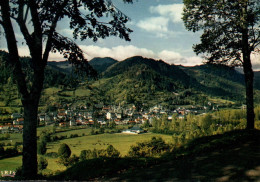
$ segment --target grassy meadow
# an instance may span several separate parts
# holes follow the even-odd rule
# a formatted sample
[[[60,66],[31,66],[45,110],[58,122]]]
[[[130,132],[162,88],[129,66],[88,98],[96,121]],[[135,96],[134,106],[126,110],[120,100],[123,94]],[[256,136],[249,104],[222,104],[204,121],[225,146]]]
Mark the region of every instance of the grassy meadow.
[[[91,149],[89,150],[98,149],[106,149],[108,145],[113,145],[120,153],[123,158],[128,152],[131,146],[137,143],[137,142],[141,142],[149,140],[153,137],[161,137],[168,143],[170,143],[172,139],[172,136],[168,135],[149,133],[141,134],[137,135],[133,134],[125,134],[119,133],[109,134],[109,133],[94,135],[90,135],[91,128],[80,129],[67,131],[62,132],[57,129],[58,133],[54,134],[61,136],[69,136],[73,134],[78,134],[79,137],[60,140],[54,142],[48,143],[47,148],[47,153],[54,152],[58,152],[60,144],[64,143],[68,144],[73,154],[79,156],[82,150]],[[16,156],[18,157],[6,158],[0,160],[0,171],[9,170],[14,170],[19,167],[22,163],[22,156]],[[48,160],[48,166],[45,172],[49,172],[53,171],[61,170],[61,171],[66,169],[64,166],[60,165],[56,162],[58,158],[52,158],[43,156]],[[13,145],[16,142],[22,142],[22,134],[11,134],[10,140],[0,141],[7,143],[11,141]],[[38,128],[38,135],[44,130],[49,130],[53,128],[49,126],[47,127],[42,127]],[[81,136],[84,134],[86,136]]]

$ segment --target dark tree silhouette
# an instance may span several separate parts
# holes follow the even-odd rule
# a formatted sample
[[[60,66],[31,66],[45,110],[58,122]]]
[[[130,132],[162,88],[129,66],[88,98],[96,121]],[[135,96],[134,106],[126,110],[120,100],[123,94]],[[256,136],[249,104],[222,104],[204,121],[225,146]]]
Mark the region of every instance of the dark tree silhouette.
[[[251,59],[250,57],[252,52],[256,50],[260,43],[260,4],[259,0],[223,0],[219,1],[213,0],[184,0],[184,10],[183,17],[184,23],[187,29],[194,32],[203,30],[203,33],[201,37],[201,43],[193,46],[194,50],[197,54],[205,53],[204,54],[209,63],[218,63],[232,65],[239,65],[243,67],[245,77],[246,93],[247,117],[247,129],[254,129],[254,103],[253,84],[254,74],[252,68]]]
[[[12,68],[13,72],[21,98],[24,109],[24,117],[23,148],[23,176],[27,178],[35,178],[37,174],[37,143],[36,134],[38,105],[43,86],[44,76],[44,70],[46,66],[50,52],[60,52],[70,63],[74,64],[77,69],[83,71],[89,75],[95,74],[84,57],[81,49],[70,39],[60,34],[56,31],[57,23],[66,17],[73,32],[73,37],[80,40],[91,39],[95,42],[100,38],[105,38],[111,36],[117,36],[130,42],[129,35],[132,31],[125,26],[129,18],[114,6],[110,0],[54,0],[0,0],[0,24],[6,39],[9,55],[9,64]],[[18,27],[29,49],[31,58],[31,65],[33,72],[33,76],[31,80],[28,79],[22,69],[19,59],[19,51],[15,31],[14,27]],[[122,0],[126,3],[132,3],[132,0]]]

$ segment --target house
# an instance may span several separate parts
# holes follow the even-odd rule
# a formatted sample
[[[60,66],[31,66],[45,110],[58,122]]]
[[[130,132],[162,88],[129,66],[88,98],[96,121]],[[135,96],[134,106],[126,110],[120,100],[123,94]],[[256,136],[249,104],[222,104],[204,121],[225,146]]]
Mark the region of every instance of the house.
[[[14,113],[11,115],[11,119],[15,119],[23,117],[22,116],[22,114],[16,113]]]
[[[24,118],[17,118],[17,119],[13,121],[13,125],[23,125],[24,123]]]
[[[106,122],[103,120],[105,119],[99,118],[98,117],[97,122],[102,125],[106,125]]]
[[[45,114],[40,114],[39,116],[39,120],[40,122],[45,121]]]
[[[122,113],[117,113],[115,114],[117,119],[122,119]]]
[[[116,118],[115,113],[109,112],[107,112],[106,117],[106,119],[110,120],[114,120],[112,119]]]
[[[66,115],[65,109],[58,109],[58,113],[57,116],[59,119],[63,119],[67,116]]]
[[[139,134],[144,133],[144,129],[143,131],[139,126],[133,126],[132,128],[125,130],[122,131],[122,133],[129,134]]]
[[[73,118],[71,121],[70,119],[69,125],[72,126],[76,126],[77,124],[75,120]]]
[[[136,124],[136,121],[130,120],[129,119],[128,124]]]

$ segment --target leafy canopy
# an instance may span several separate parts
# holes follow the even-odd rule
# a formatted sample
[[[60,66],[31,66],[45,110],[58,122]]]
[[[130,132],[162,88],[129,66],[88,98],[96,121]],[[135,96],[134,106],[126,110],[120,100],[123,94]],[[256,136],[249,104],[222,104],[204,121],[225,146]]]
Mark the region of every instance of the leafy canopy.
[[[92,69],[85,62],[83,52],[74,41],[58,32],[57,27],[58,22],[66,18],[70,28],[73,32],[73,38],[82,40],[91,39],[95,42],[100,38],[103,39],[110,36],[117,36],[130,42],[129,34],[133,31],[125,26],[129,19],[129,17],[124,14],[114,6],[111,0],[63,0],[59,1],[45,0],[10,0],[9,2],[11,17],[18,25],[29,48],[31,56],[41,53],[44,64],[48,61],[49,52],[60,52],[70,63],[74,63],[79,68],[91,73]],[[0,12],[0,24],[4,25],[4,16]],[[132,0],[122,0],[126,3],[132,3]],[[2,3],[1,8],[5,8],[6,4]],[[43,50],[34,50],[37,48],[41,47]],[[43,46],[37,46],[35,45],[42,45]]]
[[[239,65],[244,62],[241,57],[243,40],[242,42],[243,34],[247,36],[250,52],[254,51],[260,44],[260,0],[222,0],[218,1],[214,0],[184,0],[184,7],[183,18],[186,28],[190,31],[196,32],[202,30],[201,43],[194,45],[194,51],[198,54],[205,53],[205,57],[211,62],[215,62],[222,61],[223,64],[228,62],[234,65]]]

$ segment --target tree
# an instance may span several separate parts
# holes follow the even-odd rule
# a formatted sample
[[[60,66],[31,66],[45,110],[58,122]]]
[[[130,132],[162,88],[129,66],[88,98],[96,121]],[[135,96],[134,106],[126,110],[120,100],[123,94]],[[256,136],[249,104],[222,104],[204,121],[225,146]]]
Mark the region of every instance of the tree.
[[[37,153],[40,155],[44,155],[46,153],[47,149],[46,145],[47,145],[45,141],[41,140],[37,145]]]
[[[58,52],[63,55],[66,60],[75,65],[77,71],[86,75],[91,75],[95,74],[94,70],[90,67],[84,57],[83,52],[74,41],[62,35],[56,30],[58,22],[67,17],[70,27],[73,31],[73,37],[80,40],[91,39],[95,42],[100,38],[105,38],[111,36],[117,36],[128,41],[130,40],[129,35],[132,31],[125,26],[129,18],[120,11],[112,4],[110,0],[62,0],[58,1],[46,0],[0,0],[0,23],[6,39],[9,56],[8,64],[12,67],[14,80],[16,81],[18,89],[24,109],[23,156],[23,165],[22,172],[24,177],[29,178],[34,178],[37,174],[37,138],[36,132],[38,107],[44,80],[44,72],[50,52]],[[22,66],[19,57],[19,53],[15,31],[14,27],[18,27],[20,32],[23,36],[25,42],[29,49],[31,58],[30,65],[34,75],[29,79],[22,70]],[[131,3],[133,0],[122,0],[127,3]],[[98,21],[101,17],[103,21]]]
[[[260,29],[259,25],[260,21],[260,2],[257,0],[223,0],[219,1],[213,0],[184,0],[184,5],[183,20],[186,28],[190,31],[196,32],[197,31],[203,30],[203,34],[201,36],[201,43],[194,45],[193,49],[198,54],[204,53],[208,63],[216,63],[227,64],[231,66],[242,66],[244,71],[246,90],[247,120],[247,129],[254,129],[254,109],[253,86],[254,73],[253,73],[250,54],[256,50],[260,43]]]
[[[71,154],[71,150],[69,146],[67,144],[63,143],[64,144],[61,144],[59,149],[58,150],[58,155],[62,158],[69,158]]]
[[[43,170],[47,168],[48,164],[48,162],[45,158],[41,157],[40,158],[38,161],[38,170]]]

